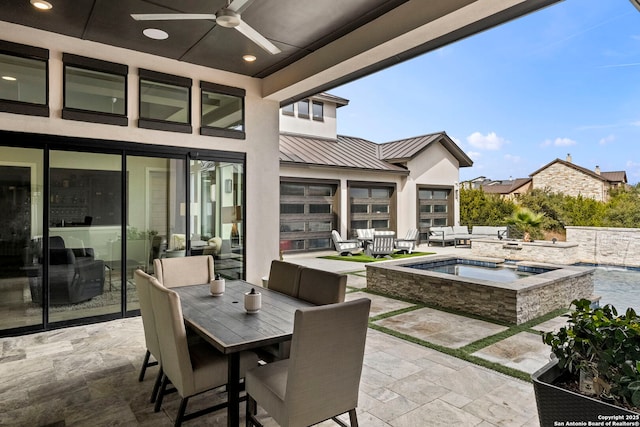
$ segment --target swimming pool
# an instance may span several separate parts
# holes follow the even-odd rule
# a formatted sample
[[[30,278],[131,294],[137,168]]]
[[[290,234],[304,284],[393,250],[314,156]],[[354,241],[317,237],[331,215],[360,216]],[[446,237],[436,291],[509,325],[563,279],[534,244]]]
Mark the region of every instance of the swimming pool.
[[[640,271],[631,270],[613,267],[604,267],[600,266],[595,269],[594,276],[594,293],[601,296],[600,305],[611,304],[617,308],[619,314],[624,313],[628,307],[632,307],[636,312],[640,312]]]
[[[425,262],[405,265],[406,267],[435,272],[454,275],[471,279],[483,280],[501,283],[510,283],[529,276],[550,271],[552,269],[534,268],[521,266],[520,268],[514,264],[509,264],[481,261],[466,259],[448,259],[450,260],[437,262]]]

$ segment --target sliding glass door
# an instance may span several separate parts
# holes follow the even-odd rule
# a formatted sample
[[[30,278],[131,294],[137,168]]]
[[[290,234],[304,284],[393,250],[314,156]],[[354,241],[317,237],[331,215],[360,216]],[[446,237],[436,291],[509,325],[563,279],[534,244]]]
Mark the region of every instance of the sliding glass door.
[[[43,203],[43,150],[7,147],[0,147],[0,206],[2,210],[0,217],[0,330],[38,325],[43,323],[42,295],[38,288],[38,275],[42,275],[42,243],[43,225],[42,221]]]

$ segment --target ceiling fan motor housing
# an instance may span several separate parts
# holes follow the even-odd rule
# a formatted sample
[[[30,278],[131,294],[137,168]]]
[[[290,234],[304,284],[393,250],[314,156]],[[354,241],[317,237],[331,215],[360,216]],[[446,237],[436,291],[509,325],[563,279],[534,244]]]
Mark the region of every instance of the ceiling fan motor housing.
[[[216,15],[216,23],[222,27],[231,28],[237,27],[241,21],[239,14],[229,9],[221,9]]]

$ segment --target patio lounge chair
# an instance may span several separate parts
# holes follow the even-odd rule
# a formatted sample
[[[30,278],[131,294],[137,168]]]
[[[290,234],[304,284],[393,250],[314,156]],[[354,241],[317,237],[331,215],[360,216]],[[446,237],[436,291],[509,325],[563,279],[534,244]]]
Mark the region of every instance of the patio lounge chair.
[[[340,255],[349,255],[360,252],[361,248],[360,243],[356,240],[344,240],[340,235],[337,230],[332,230],[331,234],[336,251],[338,251]]]
[[[455,243],[455,239],[453,229],[451,226],[445,226],[441,227],[430,227],[429,231],[428,236],[427,244],[430,246],[432,242],[441,243],[443,247],[448,243]]]
[[[411,253],[416,248],[418,235],[418,229],[409,229],[406,235],[403,239],[395,239],[395,248],[400,251],[404,253]]]
[[[470,241],[472,236],[469,232],[468,226],[452,226],[454,237],[454,246],[458,247],[457,246],[463,242],[470,244]]]
[[[390,234],[378,232],[377,231],[374,235],[372,243],[367,247],[367,255],[371,256],[375,258],[382,256],[387,256],[391,255],[394,251],[394,234]]]

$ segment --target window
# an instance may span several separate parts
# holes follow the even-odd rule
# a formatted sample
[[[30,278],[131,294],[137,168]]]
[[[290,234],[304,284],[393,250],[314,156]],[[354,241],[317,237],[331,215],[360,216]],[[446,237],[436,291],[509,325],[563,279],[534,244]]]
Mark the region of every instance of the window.
[[[0,111],[21,114],[41,116],[49,116],[48,99],[48,68],[47,63],[49,56],[48,50],[4,41],[0,41]]]
[[[322,121],[324,120],[323,107],[323,103],[317,101],[313,101],[312,105],[313,113],[313,120],[318,121]]]
[[[165,74],[144,69],[140,69],[140,86],[139,119],[138,126],[143,128],[188,133],[192,133],[191,120],[191,79],[182,77]]]
[[[282,108],[282,113],[283,115],[294,116],[294,104],[289,104],[283,107]]]
[[[205,135],[241,139],[245,139],[245,123],[244,104],[245,90],[243,89],[205,82],[201,82],[201,123],[200,134]]]
[[[298,117],[301,118],[309,118],[309,100],[303,100],[298,102]]]
[[[66,119],[127,126],[128,122],[127,113],[127,80],[128,66],[64,53],[63,57],[64,67],[64,104],[62,117]]]

